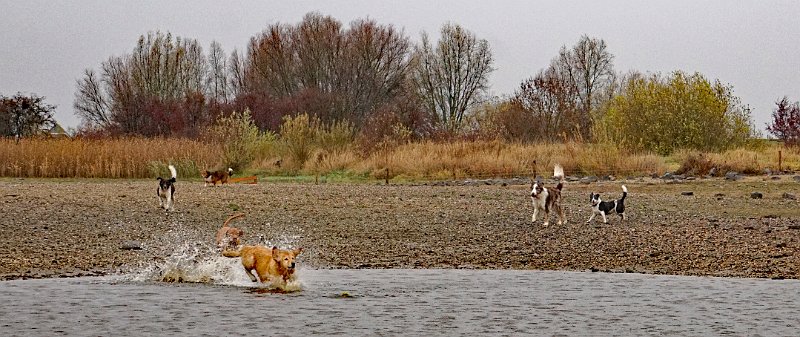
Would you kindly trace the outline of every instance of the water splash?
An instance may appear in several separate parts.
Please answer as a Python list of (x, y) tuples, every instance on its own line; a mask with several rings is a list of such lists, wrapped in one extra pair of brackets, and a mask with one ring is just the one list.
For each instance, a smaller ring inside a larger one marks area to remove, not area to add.
[(221, 256), (214, 246), (202, 243), (191, 242), (179, 245), (171, 254), (162, 261), (154, 261), (134, 269), (121, 276), (122, 280), (136, 282), (198, 283), (244, 287), (255, 287), (267, 289), (277, 289), (281, 292), (292, 292), (302, 290), (302, 284), (299, 280), (291, 281), (284, 285), (276, 285), (257, 283), (253, 283), (242, 266), (239, 258), (229, 258)]

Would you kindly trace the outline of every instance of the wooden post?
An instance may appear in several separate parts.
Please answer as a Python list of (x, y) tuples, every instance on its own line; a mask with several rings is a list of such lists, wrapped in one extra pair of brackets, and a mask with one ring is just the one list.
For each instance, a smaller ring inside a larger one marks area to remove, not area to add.
[(389, 169), (387, 168), (386, 167), (385, 183), (387, 185), (389, 185)]
[(782, 152), (780, 149), (778, 152), (778, 172), (782, 172)]

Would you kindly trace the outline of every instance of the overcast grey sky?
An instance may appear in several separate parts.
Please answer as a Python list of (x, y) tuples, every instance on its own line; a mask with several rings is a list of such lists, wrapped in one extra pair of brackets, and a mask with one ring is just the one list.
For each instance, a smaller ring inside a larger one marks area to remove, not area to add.
[(57, 105), (56, 119), (66, 127), (76, 127), (80, 121), (74, 114), (72, 106), (77, 79), (85, 68), (97, 68), (109, 56), (130, 53), (139, 35), (158, 30), (197, 40), (206, 48), (214, 40), (219, 41), (228, 54), (234, 49), (244, 49), (249, 38), (273, 23), (298, 23), (310, 10), (331, 16), (346, 24), (355, 19), (368, 17), (401, 28), (416, 42), (422, 30), (436, 35), (442, 24), (448, 22), (458, 23), (489, 42), (495, 57), (495, 71), (491, 77), (491, 92), (496, 95), (511, 94), (522, 81), (547, 66), (562, 45), (573, 46), (582, 35), (604, 39), (614, 57), (616, 71), (670, 72), (676, 70), (701, 73), (711, 80), (717, 79), (733, 86), (735, 94), (752, 107), (757, 128), (763, 129), (778, 98), (786, 95), (793, 101), (800, 101), (800, 1), (517, 1), (216, 1), (0, 1), (0, 94), (9, 95), (19, 92), (43, 95), (48, 103)]

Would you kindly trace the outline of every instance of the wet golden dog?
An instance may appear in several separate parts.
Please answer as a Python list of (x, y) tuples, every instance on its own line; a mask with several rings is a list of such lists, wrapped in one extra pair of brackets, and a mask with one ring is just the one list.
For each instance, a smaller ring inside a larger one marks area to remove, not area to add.
[[(242, 246), (239, 250), (235, 251), (229, 250), (223, 252), (223, 256), (228, 257), (241, 257), (242, 264), (248, 275), (253, 282), (259, 281), (263, 283), (269, 282), (277, 285), (281, 285), (293, 280), (296, 265), (295, 260), (297, 256), (302, 252), (302, 248), (291, 250), (283, 250), (276, 247), (269, 248), (262, 246)], [(258, 276), (258, 280), (253, 273), (254, 270)]]
[(238, 228), (229, 226), (230, 221), (237, 218), (246, 216), (244, 214), (237, 214), (231, 216), (226, 220), (221, 228), (217, 231), (216, 236), (216, 241), (217, 247), (223, 250), (231, 250), (236, 249), (240, 245), (240, 241), (244, 234), (242, 230)]

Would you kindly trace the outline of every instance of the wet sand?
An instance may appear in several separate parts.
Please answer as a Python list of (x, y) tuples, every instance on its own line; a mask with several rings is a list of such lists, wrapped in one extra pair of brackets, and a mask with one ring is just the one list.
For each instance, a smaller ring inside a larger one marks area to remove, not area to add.
[[(211, 249), (216, 231), (230, 214), (243, 211), (247, 216), (232, 223), (246, 232), (245, 243), (265, 243), (305, 248), (299, 262), (313, 268), (456, 268), (574, 270), (739, 277), (800, 278), (800, 201), (784, 197), (784, 192), (800, 196), (800, 184), (786, 174), (778, 179), (751, 177), (736, 182), (718, 178), (672, 183), (658, 179), (633, 179), (586, 184), (568, 181), (563, 193), (568, 222), (557, 226), (554, 214), (550, 226), (530, 222), (532, 210), (527, 185), (478, 182), (442, 186), (418, 185), (273, 183), (268, 180), (255, 185), (237, 184), (205, 188), (200, 180), (177, 182), (175, 210), (168, 214), (158, 208), (155, 180), (92, 180), (0, 179), (0, 279), (13, 279), (104, 275), (130, 270), (153, 261), (161, 261), (177, 249), (191, 245)], [(630, 192), (626, 201), (628, 219), (623, 223), (613, 214), (606, 225), (597, 217), (594, 224), (585, 224), (590, 215), (589, 191), (602, 192), (604, 199), (619, 198), (623, 182)], [(751, 192), (763, 192), (763, 199), (751, 199)]]

